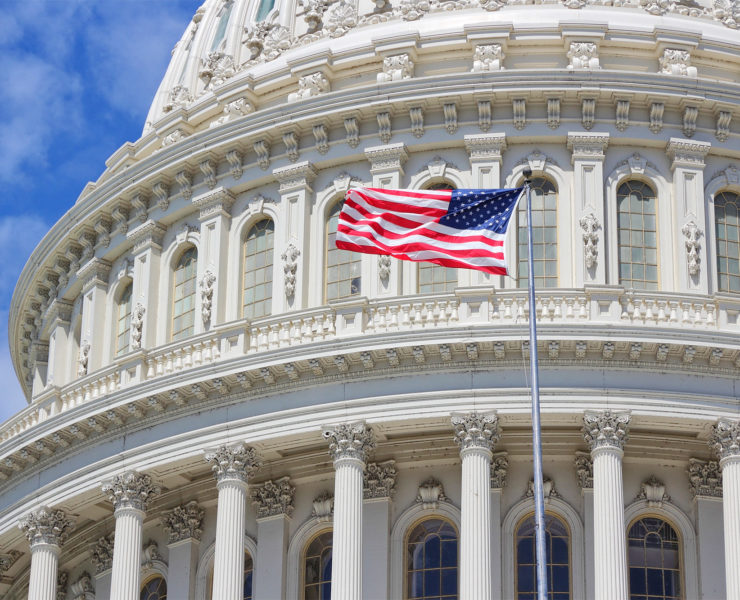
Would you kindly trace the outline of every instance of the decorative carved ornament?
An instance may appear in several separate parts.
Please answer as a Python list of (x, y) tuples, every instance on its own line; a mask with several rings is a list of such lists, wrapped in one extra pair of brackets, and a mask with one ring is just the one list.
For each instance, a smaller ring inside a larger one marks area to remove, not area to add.
[(206, 462), (210, 463), (215, 477), (218, 482), (230, 480), (238, 480), (246, 483), (254, 474), (261, 465), (261, 462), (254, 448), (248, 446), (242, 443), (232, 446), (228, 446), (224, 445), (214, 450), (205, 453), (205, 457)]
[(493, 454), (490, 470), (490, 487), (494, 489), (502, 489), (507, 486), (508, 478), (508, 469), (509, 465), (508, 454), (504, 452)]
[(252, 501), (257, 507), (257, 518), (263, 518), (281, 515), (292, 516), (294, 509), (294, 501), (295, 487), (291, 485), (288, 477), (284, 477), (274, 481), (269, 480), (260, 485), (252, 487), (251, 492)]
[(648, 507), (661, 508), (664, 502), (670, 502), (670, 497), (665, 492), (665, 485), (652, 474), (647, 480), (641, 484), (641, 490), (635, 500), (647, 500)]
[(598, 54), (598, 46), (592, 42), (571, 42), (567, 55), (569, 62), (568, 69), (573, 70), (600, 69)]
[(102, 486), (103, 493), (107, 495), (115, 510), (131, 508), (136, 510), (145, 511), (150, 500), (161, 492), (160, 487), (154, 484), (151, 476), (133, 471), (129, 471), (118, 475)]
[(368, 463), (364, 473), (363, 496), (366, 499), (383, 498), (392, 498), (395, 493), (395, 482), (397, 473), (394, 460), (389, 460), (379, 463)]
[(409, 55), (405, 53), (392, 56), (386, 56), (383, 60), (383, 71), (377, 74), (377, 82), (380, 83), (392, 81), (398, 81), (412, 78), (414, 73), (414, 64)]
[(290, 243), (280, 257), (283, 261), (284, 287), (286, 299), (290, 300), (295, 295), (296, 281), (296, 276), (298, 265), (298, 258), (301, 254), (297, 247), (294, 244)]
[(91, 548), (92, 561), (96, 569), (96, 575), (112, 568), (114, 540), (114, 534), (112, 533), (108, 536), (99, 538), (98, 541), (93, 544)]
[(582, 429), (585, 441), (590, 445), (592, 451), (604, 447), (613, 447), (621, 450), (628, 438), (629, 425), (631, 418), (628, 412), (606, 410), (599, 412), (585, 412), (583, 419), (584, 425)]
[(84, 339), (80, 346), (78, 357), (78, 376), (83, 377), (88, 374), (89, 355), (91, 347), (89, 342)]
[(430, 477), (419, 486), (416, 501), (422, 503), (423, 508), (436, 510), (439, 506), (440, 502), (447, 500), (442, 483), (433, 477)]
[(313, 507), (312, 510), (312, 517), (316, 518), (321, 522), (327, 522), (331, 520), (334, 508), (334, 496), (329, 492), (324, 492), (314, 499), (312, 503)]
[(146, 309), (141, 303), (137, 303), (132, 311), (131, 320), (131, 347), (135, 350), (141, 348), (142, 333), (143, 327), (143, 320)]
[(18, 524), (33, 549), (36, 544), (54, 545), (61, 547), (74, 529), (74, 520), (67, 516), (65, 512), (59, 509), (53, 509), (43, 506), (22, 518)]
[(600, 223), (592, 212), (580, 218), (579, 223), (583, 231), (582, 237), (584, 244), (584, 258), (587, 269), (593, 268), (597, 262), (598, 252), (597, 245), (599, 240), (598, 231), (601, 227)]
[(390, 275), (392, 262), (390, 255), (378, 255), (378, 272), (381, 282), (386, 283), (388, 280)]
[(205, 511), (200, 507), (196, 501), (191, 501), (186, 504), (179, 506), (164, 514), (162, 518), (163, 528), (168, 537), (168, 543), (172, 543), (190, 539), (200, 540), (202, 532), (201, 527)]
[(574, 460), (578, 482), (581, 489), (593, 489), (593, 461), (589, 453), (580, 452), (576, 452), (575, 462)]
[(699, 253), (700, 247), (699, 239), (702, 235), (702, 231), (692, 219), (683, 226), (682, 231), (686, 239), (685, 244), (688, 270), (691, 275), (695, 275), (699, 274), (700, 268), (700, 262)]
[(501, 44), (477, 44), (475, 48), (473, 56), (473, 67), (471, 72), (488, 72), (504, 70), (503, 63), (505, 56)]
[(334, 461), (345, 459), (354, 459), (364, 462), (368, 453), (374, 449), (376, 444), (373, 431), (363, 422), (355, 422), (357, 423), (340, 424), (325, 428), (323, 432), (324, 438), (329, 441), (329, 452)]
[[(556, 498), (560, 496), (558, 492), (556, 491), (554, 482), (551, 478), (544, 476), (543, 479), (543, 494), (545, 502), (546, 502), (552, 498)], [(527, 489), (525, 493), (525, 497), (530, 498), (534, 497), (534, 479), (529, 480)]]
[(455, 440), (459, 446), (462, 454), (465, 450), (476, 448), (491, 451), (500, 438), (500, 433), (498, 425), (498, 416), (492, 413), (486, 414), (482, 414), (474, 413), (453, 415), (451, 419), (453, 427), (455, 431)]
[(689, 458), (689, 477), (691, 493), (695, 497), (699, 496), (721, 498), (722, 496), (722, 471), (717, 461), (706, 461), (694, 458)]
[(201, 296), (201, 313), (204, 326), (210, 322), (211, 318), (213, 297), (216, 277), (210, 270), (206, 270), (200, 282)]
[(712, 427), (712, 434), (709, 443), (710, 446), (721, 460), (740, 456), (740, 421), (736, 421), (722, 418)]

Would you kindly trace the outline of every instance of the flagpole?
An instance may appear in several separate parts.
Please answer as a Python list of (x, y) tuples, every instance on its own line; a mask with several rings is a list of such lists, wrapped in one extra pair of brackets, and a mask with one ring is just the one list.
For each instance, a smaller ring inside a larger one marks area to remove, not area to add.
[(527, 210), (528, 256), (529, 327), (530, 338), (529, 340), (531, 379), (532, 412), (534, 481), (535, 519), (536, 549), (537, 600), (548, 600), (547, 580), (546, 544), (542, 464), (542, 451), (539, 394), (538, 361), (536, 323), (536, 310), (534, 276), (532, 227), (531, 190), (531, 180), (532, 170), (524, 170)]

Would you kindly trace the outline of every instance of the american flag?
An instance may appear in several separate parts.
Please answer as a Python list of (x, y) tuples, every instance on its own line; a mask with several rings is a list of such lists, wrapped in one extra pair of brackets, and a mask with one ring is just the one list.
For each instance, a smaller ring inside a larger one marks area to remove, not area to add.
[(387, 255), (411, 261), (426, 261), (449, 267), (475, 269), (494, 274), (508, 274), (505, 247), (505, 237), (514, 211), (523, 189), (398, 190), (359, 187), (348, 190), (339, 218), (336, 239), (336, 248), (366, 253)]

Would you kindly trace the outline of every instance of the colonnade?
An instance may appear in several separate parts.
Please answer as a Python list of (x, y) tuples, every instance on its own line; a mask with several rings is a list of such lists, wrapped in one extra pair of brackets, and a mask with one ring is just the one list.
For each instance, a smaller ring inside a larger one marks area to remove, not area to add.
[[(622, 458), (631, 420), (629, 412), (607, 411), (587, 412), (583, 418), (583, 435), (590, 448), (593, 473), (593, 531), (594, 599), (599, 600), (628, 600), (628, 587), (622, 473)], [(500, 431), (496, 414), (453, 414), (452, 422), (462, 461), (459, 591), (461, 600), (489, 599), (495, 596), (491, 565), (491, 462)], [(363, 473), (376, 443), (372, 429), (363, 422), (332, 425), (323, 429), (335, 470), (332, 576), (332, 595), (343, 600), (362, 600), (363, 594)], [(241, 600), (243, 592), (244, 528), (248, 483), (261, 464), (254, 449), (242, 443), (205, 452), (205, 460), (212, 466), (218, 489), (218, 498), (213, 587), (213, 597), (222, 600)], [(110, 600), (138, 600), (140, 591), (141, 545), (144, 519), (149, 501), (161, 492), (149, 475), (127, 470), (102, 486), (114, 508), (115, 525)], [(740, 448), (740, 422), (721, 418), (713, 427), (710, 445), (717, 454), (722, 472), (726, 586), (728, 600), (740, 600)], [(41, 506), (18, 523), (30, 543), (31, 557), (29, 600), (55, 600), (60, 549), (74, 527), (73, 521), (64, 511)], [(263, 484), (258, 493), (264, 496), (258, 516), (258, 536), (267, 544), (282, 538), (284, 556), (287, 531), (284, 517), (292, 512), (292, 488), (285, 478)], [(263, 582), (257, 589), (256, 598), (284, 597), (284, 584)], [(171, 538), (179, 542), (196, 535), (193, 527), (178, 528), (164, 519)], [(285, 556), (275, 570), (280, 582), (284, 581)], [(199, 510), (188, 505), (180, 510)]]

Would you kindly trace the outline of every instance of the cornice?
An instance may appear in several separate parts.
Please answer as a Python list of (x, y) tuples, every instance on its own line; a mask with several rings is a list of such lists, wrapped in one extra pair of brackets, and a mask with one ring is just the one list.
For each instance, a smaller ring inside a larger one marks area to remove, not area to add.
[(149, 220), (127, 233), (127, 241), (132, 244), (132, 252), (137, 253), (152, 247), (161, 249), (162, 240), (166, 232), (166, 227), (153, 220)]
[(678, 167), (700, 168), (704, 168), (704, 159), (711, 149), (711, 143), (685, 139), (675, 138), (671, 138), (666, 146), (666, 152), (668, 156), (672, 161), (671, 169), (673, 170)]
[(465, 135), (464, 140), (465, 147), (468, 152), (471, 161), (484, 160), (501, 160), (502, 154), (507, 148), (506, 134), (502, 133), (485, 134)]
[(579, 160), (596, 160), (603, 161), (605, 156), (604, 153), (609, 143), (609, 133), (585, 132), (573, 133), (569, 132), (567, 136), (567, 148), (572, 151), (572, 162)]
[(371, 164), (370, 172), (374, 174), (377, 173), (385, 173), (391, 171), (401, 171), (404, 164), (408, 158), (408, 147), (403, 143), (398, 143), (381, 146), (377, 146), (364, 149), (365, 156)]
[(105, 260), (98, 258), (93, 258), (79, 270), (77, 274), (78, 279), (83, 281), (82, 290), (84, 294), (95, 286), (107, 287), (111, 268), (111, 263)]
[(224, 187), (220, 187), (192, 198), (192, 204), (199, 209), (199, 218), (202, 220), (219, 215), (230, 217), (230, 209), (235, 199), (234, 195)]
[(302, 190), (311, 191), (310, 185), (317, 176), (317, 172), (312, 163), (305, 161), (300, 163), (280, 168), (273, 170), (273, 175), (275, 179), (280, 185), (279, 190), (281, 194)]

